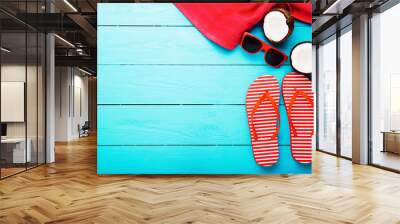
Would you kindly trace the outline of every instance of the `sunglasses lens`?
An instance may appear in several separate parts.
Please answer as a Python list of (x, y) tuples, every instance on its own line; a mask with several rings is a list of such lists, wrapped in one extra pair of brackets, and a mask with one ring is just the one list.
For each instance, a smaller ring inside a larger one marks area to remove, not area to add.
[(255, 53), (259, 51), (261, 49), (262, 45), (262, 44), (259, 40), (255, 38), (250, 36), (246, 36), (243, 40), (242, 45), (243, 48), (247, 51), (251, 53)]
[(284, 55), (276, 50), (270, 49), (270, 50), (266, 52), (265, 59), (267, 63), (273, 66), (279, 66), (277, 65), (281, 64), (284, 59)]

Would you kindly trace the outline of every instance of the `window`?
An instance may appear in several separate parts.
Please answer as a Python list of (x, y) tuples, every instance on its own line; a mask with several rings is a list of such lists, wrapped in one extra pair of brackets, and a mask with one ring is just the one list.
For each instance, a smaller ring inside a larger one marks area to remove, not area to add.
[(340, 46), (340, 110), (340, 154), (345, 157), (352, 158), (352, 36), (351, 25), (347, 29), (343, 30), (341, 35), (339, 44)]
[(332, 153), (336, 153), (337, 144), (336, 137), (336, 131), (337, 133), (336, 124), (336, 79), (337, 75), (336, 70), (336, 36), (334, 36), (318, 46), (318, 90), (318, 131), (317, 135), (318, 149), (324, 151)]
[[(46, 41), (45, 34), (18, 22), (10, 15), (0, 12), (0, 16), (3, 21), (0, 25), (0, 45), (1, 49), (0, 66), (0, 77), (1, 103), (0, 107), (1, 115), (1, 127), (2, 137), (0, 147), (0, 178), (4, 178), (37, 166), (41, 164), (45, 163), (45, 60), (46, 56), (45, 47)], [(43, 9), (44, 1), (36, 1), (24, 2), (20, 1), (14, 9), (21, 15), (25, 13), (44, 13)], [(15, 6), (16, 2), (8, 1), (0, 1), (0, 6)]]
[(400, 52), (400, 43), (398, 39), (398, 33), (397, 29), (393, 29), (400, 20), (400, 5), (397, 5), (379, 14), (375, 14), (371, 19), (371, 82), (371, 96), (370, 100), (371, 108), (370, 114), (371, 128), (370, 132), (372, 144), (371, 153), (371, 162), (376, 165), (382, 166), (393, 169), (400, 170), (400, 105), (399, 101), (400, 91), (400, 69), (398, 59), (398, 52)]

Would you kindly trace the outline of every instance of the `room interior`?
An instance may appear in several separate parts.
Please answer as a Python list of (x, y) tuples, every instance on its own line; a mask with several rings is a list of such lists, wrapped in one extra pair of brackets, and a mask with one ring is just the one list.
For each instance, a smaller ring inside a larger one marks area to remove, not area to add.
[[(112, 108), (133, 107), (129, 101), (136, 97), (127, 95), (125, 104), (103, 96), (98, 97), (97, 85), (99, 77), (108, 70), (97, 66), (97, 9), (97, 3), (127, 3), (119, 0), (87, 0), (33, 1), (9, 0), (0, 2), (0, 83), (1, 95), (0, 194), (0, 223), (38, 222), (63, 222), (78, 223), (88, 221), (103, 223), (121, 222), (154, 223), (337, 223), (398, 223), (400, 203), (396, 198), (400, 197), (400, 102), (397, 97), (400, 93), (400, 74), (397, 57), (400, 47), (396, 28), (400, 17), (400, 4), (395, 0), (364, 1), (328, 0), (314, 0), (312, 32), (315, 67), (312, 80), (316, 93), (315, 148), (313, 155), (312, 174), (304, 175), (285, 174), (279, 175), (98, 175), (98, 157), (97, 104), (112, 104)], [(144, 65), (128, 65), (115, 62), (124, 72), (110, 74), (108, 82), (101, 83), (111, 86), (114, 79), (118, 79), (121, 86), (128, 86), (123, 76), (127, 74), (139, 75), (137, 68)], [(108, 125), (124, 127), (127, 122), (140, 123), (140, 119), (132, 116)], [(237, 65), (231, 70), (245, 76), (246, 65)], [(186, 130), (172, 134), (183, 140), (188, 134)], [(178, 24), (179, 29), (192, 29), (190, 24)], [(130, 29), (128, 25), (119, 24), (114, 30)], [(182, 108), (181, 102), (174, 102), (170, 107)], [(364, 52), (367, 64), (358, 63)], [(154, 87), (169, 88), (167, 82)], [(171, 147), (161, 142), (158, 149)], [(364, 124), (355, 118), (360, 117), (365, 115)], [(142, 71), (151, 80), (151, 71)], [(138, 163), (147, 157), (135, 156)], [(241, 106), (236, 102), (221, 106)], [(128, 136), (120, 141), (131, 140), (136, 137)], [(365, 87), (362, 95), (356, 87)], [(145, 25), (131, 25), (141, 30)], [(151, 29), (158, 29), (161, 24), (153, 25)], [(211, 155), (202, 164), (213, 160)], [(248, 73), (249, 79), (258, 74)], [(140, 93), (140, 89), (136, 88), (130, 91)], [(146, 149), (147, 145), (136, 146), (131, 146)], [(110, 25), (99, 24), (111, 30)], [(258, 69), (262, 69), (261, 65), (252, 65)], [(110, 116), (117, 116), (111, 109)], [(363, 102), (359, 96), (366, 95)], [(172, 71), (165, 75), (176, 75)], [(159, 132), (166, 132), (157, 126)], [(110, 136), (103, 134), (103, 140)], [(150, 99), (147, 94), (143, 101)], [(162, 14), (168, 18), (172, 14)], [(178, 66), (173, 64), (171, 71)], [(360, 76), (369, 78), (363, 81)]]
[(45, 118), (44, 110), (45, 87), (44, 68), (45, 61), (44, 54), (44, 35), (33, 31), (24, 33), (16, 32), (2, 33), (1, 38), (1, 43), (6, 46), (7, 51), (2, 50), (1, 61), (1, 124), (2, 128), (1, 137), (1, 172), (3, 177), (9, 176), (37, 166), (45, 162)]

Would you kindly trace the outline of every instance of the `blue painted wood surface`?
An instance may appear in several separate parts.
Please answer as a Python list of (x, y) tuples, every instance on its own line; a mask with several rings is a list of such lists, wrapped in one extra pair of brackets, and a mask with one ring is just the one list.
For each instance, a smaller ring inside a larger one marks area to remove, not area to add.
[(102, 174), (216, 174), (279, 174), (283, 173), (288, 174), (294, 174), (311, 173), (311, 164), (299, 164), (293, 160), (290, 151), (290, 147), (280, 147), (280, 156), (277, 164), (270, 167), (262, 167), (256, 164), (253, 158), (252, 151), (250, 146), (213, 146), (209, 147), (195, 146), (153, 146), (149, 147), (145, 146), (99, 146), (98, 151), (97, 160), (99, 165), (97, 173)]
[[(160, 66), (132, 65), (120, 66), (122, 65), (98, 65), (98, 73), (101, 74), (98, 78), (98, 104), (240, 104), (244, 105), (247, 91), (251, 83), (261, 75), (274, 75), (281, 84), (282, 77), (292, 70), (291, 66), (284, 66), (279, 69), (275, 69), (269, 66), (229, 66), (225, 65), (217, 66), (191, 65), (187, 66), (173, 65)], [(281, 104), (283, 104), (283, 100), (281, 96)]]
[[(130, 105), (112, 106), (100, 105), (98, 108), (98, 116), (106, 119), (102, 120), (98, 125), (98, 144), (101, 145), (250, 145), (250, 141), (249, 130), (245, 106), (239, 105), (146, 105)], [(289, 145), (289, 131), (285, 107), (280, 105), (280, 113), (282, 117), (279, 140), (280, 145)]]
[[(98, 35), (102, 37), (98, 39), (98, 63), (103, 64), (207, 64), (252, 64), (265, 65), (263, 52), (252, 55), (247, 53), (238, 47), (233, 51), (229, 51), (214, 44), (206, 38), (194, 27), (180, 27), (128, 26), (98, 26)], [(289, 55), (291, 48), (300, 41), (310, 40), (311, 34), (311, 27), (307, 26), (295, 27), (295, 30), (285, 43), (278, 48)], [(262, 37), (262, 32), (260, 28), (256, 28), (253, 32), (258, 36)]]
[[(279, 80), (292, 69), (287, 61), (280, 69), (274, 69), (265, 65), (262, 53), (254, 55), (247, 54), (239, 47), (230, 52), (216, 45), (201, 35), (179, 11), (171, 4), (108, 4), (98, 4), (98, 161), (98, 173), (103, 174), (169, 174), (247, 174), (290, 173), (311, 173), (311, 165), (300, 164), (292, 159), (288, 145), (290, 143), (287, 116), (283, 105), (281, 105), (281, 128), (279, 139), (281, 156), (278, 164), (269, 168), (262, 168), (255, 163), (252, 155), (246, 114), (244, 105), (247, 89), (251, 82), (259, 76), (267, 74), (274, 75)], [(294, 32), (287, 42), (278, 47), (287, 53), (296, 43), (311, 39), (311, 26), (296, 21)], [(251, 32), (263, 39), (260, 28), (255, 28)]]
[(138, 3), (134, 4), (128, 3), (120, 3), (116, 4), (98, 4), (97, 11), (98, 9), (98, 25), (103, 26), (111, 25), (116, 26), (156, 26), (154, 25), (163, 26), (192, 26), (192, 25), (179, 10), (177, 10), (173, 4), (160, 4), (156, 5), (147, 3)]

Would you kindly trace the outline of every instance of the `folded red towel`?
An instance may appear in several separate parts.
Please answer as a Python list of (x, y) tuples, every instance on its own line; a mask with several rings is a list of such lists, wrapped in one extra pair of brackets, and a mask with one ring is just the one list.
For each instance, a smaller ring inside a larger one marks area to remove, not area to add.
[(262, 19), (268, 11), (275, 7), (286, 7), (295, 18), (303, 22), (311, 24), (312, 22), (312, 3), (247, 3), (175, 3), (176, 7), (184, 14), (201, 33), (211, 40), (223, 47), (229, 49), (234, 49), (240, 42), (242, 33), (250, 29)]

